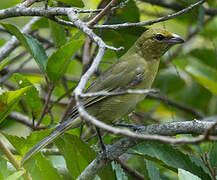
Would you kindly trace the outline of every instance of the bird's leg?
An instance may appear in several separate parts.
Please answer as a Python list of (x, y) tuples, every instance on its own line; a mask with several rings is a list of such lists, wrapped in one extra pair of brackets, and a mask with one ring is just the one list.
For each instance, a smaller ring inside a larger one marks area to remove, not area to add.
[(133, 129), (133, 131), (137, 131), (139, 126), (131, 124), (120, 123), (116, 123), (114, 126), (124, 127)]
[(82, 138), (83, 132), (83, 126), (84, 128), (83, 122), (80, 127), (80, 138)]
[(96, 130), (99, 141), (101, 145), (102, 150), (105, 155), (107, 155), (106, 149), (106, 145), (104, 143), (102, 139), (102, 137), (100, 133), (100, 129), (97, 127), (96, 126)]

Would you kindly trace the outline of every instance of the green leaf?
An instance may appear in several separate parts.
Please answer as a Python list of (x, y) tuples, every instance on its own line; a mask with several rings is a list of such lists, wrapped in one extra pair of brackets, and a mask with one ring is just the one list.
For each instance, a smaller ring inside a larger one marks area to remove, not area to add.
[(2, 121), (4, 122), (0, 124), (1, 133), (2, 132), (6, 134), (12, 135), (20, 137), (24, 137), (24, 138), (28, 136), (29, 136), (32, 131), (28, 126), (16, 121), (13, 119), (9, 117), (7, 117), (6, 120)]
[(8, 168), (7, 163), (7, 162), (4, 158), (0, 157), (0, 180), (3, 180), (11, 174)]
[(201, 157), (199, 156), (189, 156), (192, 162), (193, 162), (198, 166), (200, 166), (203, 170), (205, 172), (210, 175), (211, 178), (211, 174), (209, 170), (201, 159)]
[(155, 163), (153, 163), (150, 161), (146, 160), (146, 167), (148, 171), (149, 178), (152, 180), (160, 180), (160, 175), (159, 170)]
[(49, 24), (48, 21), (50, 20), (46, 19), (48, 18), (42, 17), (36, 21), (31, 27), (31, 30), (37, 30), (43, 28), (49, 28)]
[(113, 161), (112, 164), (112, 169), (115, 171), (116, 175), (116, 179), (119, 180), (127, 180), (128, 179), (127, 176), (123, 170), (120, 165)]
[(213, 142), (209, 152), (208, 155), (208, 159), (209, 163), (213, 169), (216, 168), (217, 168), (217, 143), (215, 142)]
[(196, 48), (189, 52), (190, 55), (200, 60), (202, 63), (207, 65), (211, 67), (216, 67), (217, 65), (216, 56), (216, 52), (212, 50), (214, 49), (212, 49), (200, 48)]
[(14, 59), (12, 58), (8, 58), (4, 59), (1, 63), (0, 61), (0, 71), (9, 63)]
[(13, 74), (13, 77), (17, 83), (20, 88), (23, 88), (27, 86), (31, 86), (29, 90), (29, 91), (26, 92), (26, 94), (25, 98), (28, 103), (28, 109), (29, 107), (31, 111), (30, 115), (32, 115), (32, 118), (37, 119), (37, 118), (40, 114), (41, 113), (42, 105), (39, 95), (39, 93), (38, 91), (28, 79), (23, 76), (19, 74)]
[(159, 72), (154, 82), (153, 87), (160, 89), (164, 91), (164, 93), (176, 93), (180, 90), (186, 85), (183, 79), (180, 79), (179, 74), (178, 76), (177, 72), (171, 70), (175, 67), (173, 67), (171, 68), (164, 69), (160, 71)]
[(24, 170), (19, 170), (21, 171), (17, 171), (12, 174), (13, 175), (8, 176), (5, 180), (17, 180), (19, 178), (25, 173)]
[(202, 168), (197, 166), (196, 164), (192, 162), (188, 155), (187, 155), (176, 149), (175, 149), (168, 145), (155, 142), (143, 142), (130, 149), (129, 152), (130, 153), (138, 155), (143, 156), (147, 159), (158, 164), (175, 172), (177, 172), (177, 169), (180, 168), (187, 170), (192, 173), (203, 179), (210, 179), (210, 176), (204, 172)]
[[(48, 130), (33, 131), (26, 139), (21, 137), (5, 134), (5, 133), (3, 134), (13, 146), (16, 150), (18, 152), (22, 155), (23, 155), (29, 150), (36, 144), (41, 140), (48, 136), (52, 131), (51, 129), (46, 129)], [(21, 145), (22, 143), (22, 147)]]
[[(130, 28), (124, 28), (116, 29), (115, 31), (111, 30), (106, 30), (103, 34), (103, 39), (105, 38), (108, 43), (112, 43), (113, 46), (118, 47), (123, 46), (124, 48), (125, 49), (117, 53), (117, 54), (119, 57), (123, 55), (134, 43), (138, 38), (146, 29), (145, 27), (132, 27)], [(125, 7), (120, 9), (117, 9), (111, 16), (108, 21), (108, 24), (119, 24), (130, 22), (139, 22), (140, 20), (140, 11), (136, 4), (136, 1), (129, 1)]]
[[(212, 95), (210, 92), (198, 83), (195, 81), (193, 81), (190, 83), (181, 90), (179, 94), (175, 94), (177, 95), (177, 101), (184, 102), (182, 103), (187, 104), (192, 107), (197, 108), (197, 109), (203, 111), (201, 112), (205, 112), (208, 106), (208, 105), (210, 98)], [(198, 97), (200, 97), (200, 101), (198, 101)]]
[(201, 63), (194, 63), (190, 65), (189, 64), (186, 68), (186, 71), (193, 76), (194, 79), (204, 87), (217, 96), (217, 72), (216, 70), (205, 65)]
[(184, 70), (188, 73), (201, 85), (207, 89), (212, 93), (217, 96), (217, 72), (215, 69), (208, 66), (202, 63), (198, 60), (196, 60), (192, 58), (193, 59), (185, 60), (186, 61), (184, 65), (183, 64), (180, 66), (179, 62), (175, 61), (176, 65)]
[(113, 172), (113, 168), (111, 164), (112, 163), (109, 164), (98, 173), (99, 177), (102, 179), (115, 179), (116, 177), (116, 175), (114, 171)]
[(62, 175), (61, 177), (57, 169), (53, 167), (52, 162), (47, 159), (40, 153), (35, 156), (36, 162), (41, 170), (42, 179), (46, 179), (59, 180), (63, 180)]
[(59, 24), (55, 22), (50, 20), (49, 22), (50, 24), (51, 34), (56, 47), (58, 47), (58, 48), (65, 44), (66, 40), (66, 34), (64, 26)]
[(22, 2), (22, 0), (14, 0), (12, 1), (1, 1), (0, 8), (0, 9), (4, 9), (15, 6), (16, 4), (17, 6), (17, 4)]
[(178, 176), (179, 180), (202, 180), (200, 178), (193, 174), (189, 172), (179, 168), (178, 171)]
[(2, 26), (6, 29), (12, 34), (16, 36), (16, 37), (25, 47), (33, 57), (36, 61), (39, 66), (44, 73), (45, 71), (45, 69), (47, 60), (47, 56), (45, 50), (41, 44), (37, 40), (32, 37), (28, 35), (22, 34), (19, 29), (15, 26), (10, 24), (5, 23), (1, 23)]
[(82, 0), (72, 0), (74, 1), (70, 0), (58, 0), (56, 1), (61, 2), (67, 5), (74, 6), (72, 7), (77, 7), (81, 8), (84, 7), (84, 4)]
[(30, 89), (30, 87), (26, 87), (15, 91), (4, 91), (0, 96), (0, 122), (2, 122), (9, 114), (13, 109), (17, 103), (24, 94), (25, 93)]
[(67, 167), (73, 179), (76, 179), (90, 162), (96, 157), (95, 152), (85, 143), (79, 138), (76, 136), (69, 134), (64, 134), (64, 136), (55, 140), (55, 143), (62, 155), (63, 155), (66, 162)]
[(42, 44), (32, 37), (28, 35), (24, 35), (25, 38), (28, 44), (28, 48), (31, 54), (34, 58), (42, 71), (42, 72), (46, 72), (45, 71), (47, 60), (47, 56), (45, 50), (42, 45)]
[(56, 83), (62, 76), (64, 74), (72, 56), (76, 51), (80, 49), (83, 43), (83, 41), (81, 40), (75, 40), (73, 39), (59, 49), (54, 52), (49, 58), (47, 63), (46, 70), (47, 74), (49, 78), (52, 83)]
[(32, 180), (41, 180), (42, 178), (42, 171), (41, 173), (42, 169), (37, 165), (39, 164), (37, 164), (35, 159), (31, 159), (25, 163), (24, 168), (31, 174)]

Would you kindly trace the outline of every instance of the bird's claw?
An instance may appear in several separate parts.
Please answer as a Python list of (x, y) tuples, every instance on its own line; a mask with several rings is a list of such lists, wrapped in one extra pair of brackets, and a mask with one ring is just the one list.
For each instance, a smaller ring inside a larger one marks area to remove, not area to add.
[(109, 152), (108, 154), (110, 145), (107, 145), (103, 144), (101, 150), (100, 149), (100, 154), (101, 154), (106, 158), (104, 159), (109, 159)]
[(139, 129), (139, 126), (131, 124), (120, 123), (116, 123), (115, 126), (124, 127), (128, 128), (133, 129), (134, 133), (135, 132)]

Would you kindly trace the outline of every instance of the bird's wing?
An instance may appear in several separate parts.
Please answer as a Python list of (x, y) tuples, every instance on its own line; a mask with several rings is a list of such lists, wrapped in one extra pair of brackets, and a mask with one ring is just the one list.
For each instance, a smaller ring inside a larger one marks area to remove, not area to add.
[[(123, 61), (119, 61), (113, 65), (109, 68), (94, 81), (93, 82), (88, 88), (85, 92), (86, 93), (102, 91), (103, 90), (109, 92), (116, 92), (133, 88), (137, 85), (143, 80), (144, 76), (145, 68), (139, 64), (135, 63), (129, 65), (128, 62)], [(103, 100), (109, 96), (95, 96), (93, 97), (89, 97), (84, 99), (83, 102), (84, 107), (86, 108), (98, 102)], [(71, 117), (78, 114), (77, 109), (75, 106), (70, 113), (70, 117)]]
[(142, 66), (139, 65), (141, 64), (133, 63), (129, 64), (129, 62), (127, 61), (118, 61), (118, 62), (114, 64), (109, 68), (94, 81), (89, 87), (86, 91), (87, 92), (95, 92), (104, 90), (107, 91), (111, 91), (111, 89), (115, 89), (120, 88), (123, 90), (126, 89), (128, 85), (136, 79), (140, 74), (144, 74), (144, 67)]
[[(86, 92), (95, 92), (103, 90), (105, 90), (109, 92), (116, 92), (121, 90), (125, 90), (130, 88), (134, 88), (137, 85), (143, 80), (144, 76), (144, 69), (139, 64), (135, 63), (129, 66), (130, 65), (124, 62), (120, 62), (117, 67), (116, 65), (115, 65), (107, 70), (98, 78), (97, 78), (87, 90)], [(79, 118), (75, 118), (78, 116), (78, 112), (76, 107), (72, 109), (72, 112), (69, 119), (58, 126), (54, 131), (54, 132), (34, 146), (34, 147), (27, 152), (23, 158), (21, 164), (23, 164), (31, 157), (52, 141), (62, 134), (68, 129), (71, 127), (76, 127), (83, 121)], [(97, 96), (93, 97), (89, 97), (84, 99), (84, 106), (87, 107), (92, 105), (108, 97), (109, 96)], [(140, 70), (137, 68), (141, 68)]]

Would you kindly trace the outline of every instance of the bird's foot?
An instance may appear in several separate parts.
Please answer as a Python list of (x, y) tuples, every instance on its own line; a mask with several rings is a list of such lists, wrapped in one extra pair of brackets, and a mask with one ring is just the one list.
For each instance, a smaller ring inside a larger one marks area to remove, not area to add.
[(109, 159), (109, 149), (110, 145), (105, 145), (103, 142), (103, 146), (101, 143), (101, 148), (100, 153), (106, 158), (104, 159)]
[(120, 123), (116, 123), (114, 126), (124, 127), (129, 128), (134, 130), (132, 131), (137, 131), (139, 128), (139, 126), (131, 124)]

